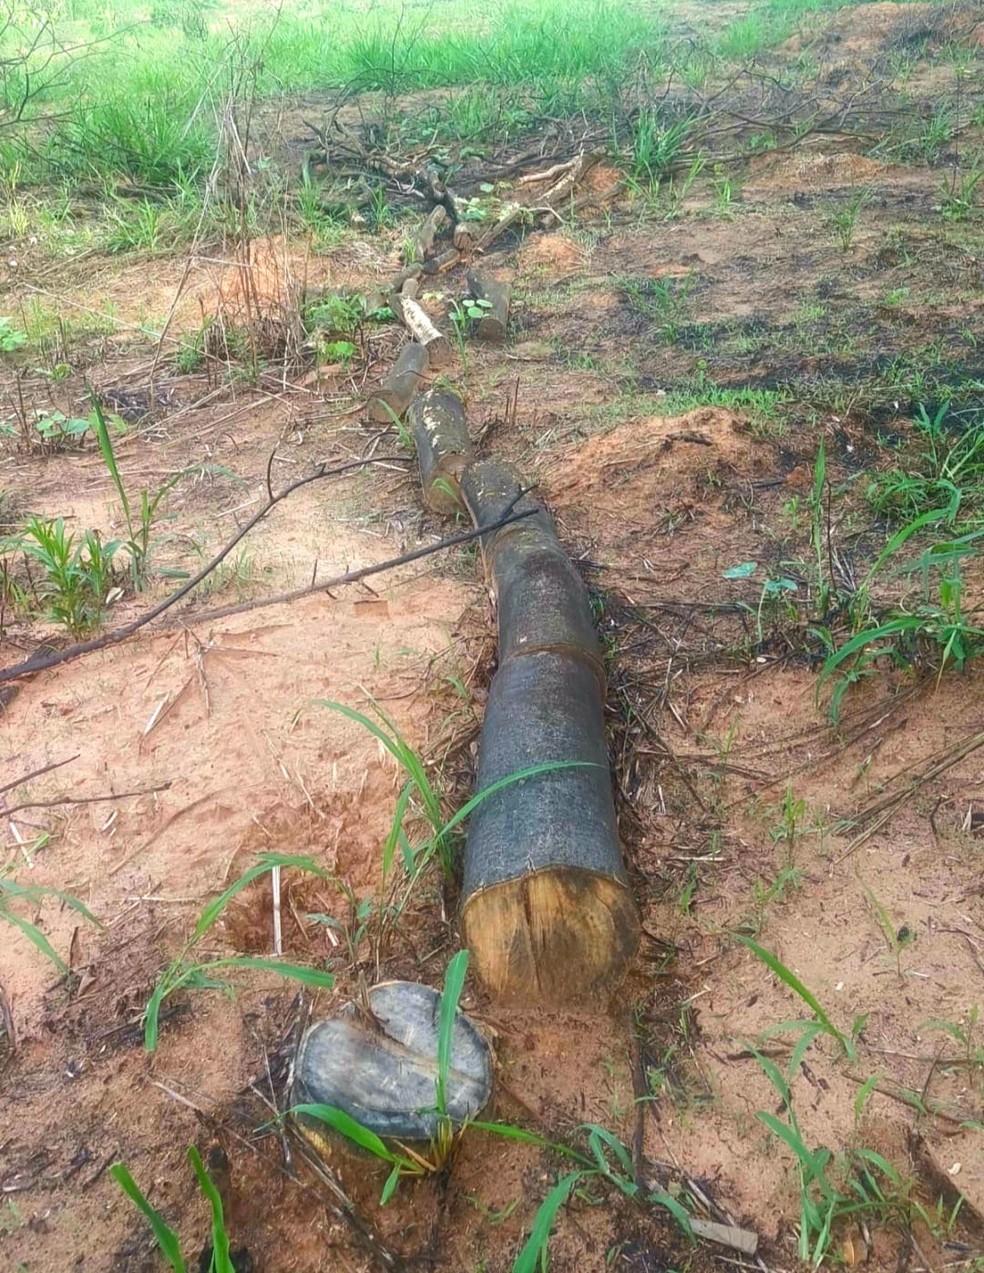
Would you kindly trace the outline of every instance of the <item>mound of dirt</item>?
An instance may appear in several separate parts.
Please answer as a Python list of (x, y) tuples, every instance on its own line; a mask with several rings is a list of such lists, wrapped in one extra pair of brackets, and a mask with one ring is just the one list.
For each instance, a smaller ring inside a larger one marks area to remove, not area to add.
[(577, 507), (583, 511), (598, 531), (609, 525), (651, 519), (658, 505), (685, 502), (696, 494), (699, 483), (712, 484), (739, 471), (746, 477), (764, 469), (769, 451), (754, 440), (741, 417), (725, 409), (700, 408), (678, 417), (655, 417), (629, 421), (609, 433), (591, 439), (574, 454), (546, 473), (542, 485), (552, 504), (560, 510)]

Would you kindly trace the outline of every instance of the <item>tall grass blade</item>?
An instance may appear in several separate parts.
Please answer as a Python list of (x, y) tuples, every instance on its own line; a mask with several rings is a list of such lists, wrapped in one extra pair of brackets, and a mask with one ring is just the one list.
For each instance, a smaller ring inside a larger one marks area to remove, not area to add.
[(15, 926), (19, 928), (30, 941), (65, 975), (69, 974), (70, 968), (54, 949), (45, 934), (31, 922), (6, 909), (1, 909), (0, 918), (6, 919)]
[(37, 902), (50, 898), (57, 899), (98, 927), (104, 927), (101, 921), (74, 895), (51, 887), (36, 885), (24, 885), (12, 880), (0, 879), (0, 893)]
[(468, 966), (469, 954), (466, 949), (456, 953), (449, 963), (445, 976), (444, 986), (440, 1001), (438, 1037), (438, 1067), (436, 1083), (436, 1101), (438, 1113), (442, 1116), (446, 1115), (447, 1078), (450, 1068), (454, 1027)]
[(222, 1199), (213, 1181), (206, 1171), (197, 1148), (193, 1146), (188, 1150), (188, 1156), (199, 1183), (202, 1192), (210, 1204), (212, 1215), (212, 1268), (215, 1273), (236, 1273), (230, 1255), (230, 1245), (225, 1223)]
[(131, 543), (134, 536), (131, 512), (128, 496), (117, 463), (107, 422), (98, 399), (94, 393), (90, 393), (93, 409), (93, 424), (102, 457), (119, 496)]
[(575, 768), (600, 767), (593, 762), (579, 761), (560, 761), (535, 765), (506, 776), (475, 794), (442, 826), (442, 833), (445, 834), (459, 825), (463, 821), (483, 802), (503, 789), (521, 781), (544, 774)]
[(340, 1108), (325, 1104), (313, 1103), (294, 1106), (288, 1112), (293, 1115), (302, 1115), (323, 1122), (357, 1146), (383, 1161), (398, 1166), (403, 1162), (398, 1155), (394, 1154), (380, 1137)]
[(550, 1192), (538, 1210), (529, 1236), (513, 1266), (513, 1273), (536, 1273), (549, 1242), (550, 1236), (558, 1211), (567, 1202), (575, 1185), (584, 1173), (577, 1171), (562, 1177)]
[(771, 971), (811, 1009), (825, 1032), (838, 1041), (847, 1055), (853, 1059), (855, 1051), (849, 1038), (835, 1026), (817, 999), (795, 974), (774, 955), (746, 936), (738, 934), (736, 940), (751, 950), (754, 955), (769, 967)]
[(125, 1193), (144, 1215), (150, 1225), (158, 1245), (174, 1273), (186, 1273), (186, 1267), (181, 1251), (178, 1236), (170, 1227), (159, 1213), (149, 1202), (124, 1164), (116, 1162), (109, 1170), (111, 1175)]
[(291, 867), (310, 872), (323, 878), (328, 878), (328, 873), (309, 856), (271, 853), (264, 853), (257, 864), (250, 868), (217, 898), (207, 905), (201, 914), (186, 949), (195, 944), (216, 922), (232, 899), (256, 879), (273, 869), (274, 866)]

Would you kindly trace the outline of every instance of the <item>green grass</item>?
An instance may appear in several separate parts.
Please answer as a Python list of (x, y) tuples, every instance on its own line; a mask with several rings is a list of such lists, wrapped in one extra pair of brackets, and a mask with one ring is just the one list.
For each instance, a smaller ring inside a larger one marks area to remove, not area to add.
[[(187, 1273), (188, 1265), (183, 1255), (179, 1236), (149, 1201), (125, 1165), (119, 1161), (110, 1168), (110, 1174), (147, 1221), (159, 1249), (174, 1273)], [(236, 1273), (230, 1254), (230, 1244), (221, 1196), (204, 1166), (198, 1149), (193, 1146), (188, 1150), (188, 1157), (200, 1189), (209, 1204), (211, 1215), (211, 1254), (207, 1263), (201, 1262), (196, 1266), (206, 1273)]]
[(196, 951), (234, 898), (256, 880), (276, 869), (296, 868), (326, 879), (328, 875), (311, 859), (303, 856), (268, 853), (261, 855), (258, 862), (246, 871), (202, 911), (194, 929), (178, 954), (161, 974), (144, 1012), (144, 1034), (146, 1051), (155, 1051), (158, 1042), (160, 1013), (167, 999), (180, 990), (231, 990), (225, 974), (238, 970), (256, 970), (272, 972), (294, 981), (317, 988), (329, 988), (335, 983), (332, 975), (320, 969), (291, 964), (281, 960), (237, 955), (212, 959), (196, 959)]
[(95, 531), (87, 530), (80, 536), (67, 530), (63, 517), (50, 520), (33, 517), (18, 534), (0, 542), (0, 553), (10, 555), (21, 554), (34, 567), (40, 569), (40, 577), (29, 570), (29, 581), (19, 585), (19, 600), (28, 605), (35, 599), (49, 620), (62, 625), (75, 637), (83, 636), (102, 624), (109, 593), (117, 577), (115, 559), (123, 544), (117, 540), (104, 543)]
[[(641, 55), (652, 61), (662, 45), (662, 17), (642, 7), (605, 0), (541, 0), (534, 11), (514, 0), (477, 15), (461, 0), (418, 14), (392, 3), (372, 12), (358, 5), (317, 3), (273, 17), (258, 10), (216, 5), (205, 24), (189, 23), (190, 5), (155, 6), (150, 22), (145, 7), (129, 0), (108, 0), (104, 5), (71, 5), (76, 18), (56, 20), (43, 37), (34, 58), (35, 70), (45, 65), (48, 88), (29, 104), (24, 121), (4, 130), (1, 146), (7, 169), (19, 162), (21, 180), (123, 180), (146, 188), (176, 188), (203, 180), (216, 156), (215, 107), (234, 85), (268, 96), (348, 86), (391, 93), (439, 87), (527, 85), (553, 98), (569, 86), (579, 102), (586, 82), (617, 81)], [(6, 33), (4, 48), (12, 50), (37, 33), (38, 23), (21, 7), (17, 22)], [(99, 39), (83, 57), (62, 50)], [(16, 106), (16, 84), (7, 91), (7, 110)]]
[(907, 1191), (899, 1173), (883, 1156), (862, 1146), (837, 1155), (825, 1146), (810, 1148), (799, 1123), (793, 1104), (791, 1083), (803, 1060), (805, 1049), (798, 1046), (790, 1063), (788, 1075), (784, 1075), (770, 1058), (753, 1047), (753, 1055), (781, 1099), (780, 1114), (758, 1110), (757, 1117), (793, 1155), (798, 1176), (800, 1216), (798, 1238), (798, 1256), (816, 1269), (832, 1255), (839, 1230), (847, 1222), (907, 1219), (908, 1207)]
[(18, 906), (36, 916), (44, 901), (55, 900), (98, 927), (102, 927), (100, 922), (77, 897), (57, 889), (44, 886), (22, 884), (10, 877), (9, 873), (0, 873), (0, 920), (18, 929), (62, 974), (67, 975), (70, 971), (69, 967), (57, 952), (38, 924), (19, 912)]

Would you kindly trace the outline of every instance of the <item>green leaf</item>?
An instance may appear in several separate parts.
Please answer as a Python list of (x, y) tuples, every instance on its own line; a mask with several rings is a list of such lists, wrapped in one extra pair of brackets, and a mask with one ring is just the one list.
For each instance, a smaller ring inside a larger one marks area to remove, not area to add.
[(824, 1030), (839, 1042), (847, 1055), (853, 1059), (855, 1052), (851, 1042), (832, 1022), (816, 998), (794, 973), (773, 954), (757, 944), (750, 938), (736, 934), (735, 940), (750, 949), (754, 955), (768, 966), (780, 980), (796, 993), (814, 1013)]
[(478, 805), (505, 788), (521, 781), (541, 775), (574, 768), (601, 767), (593, 762), (573, 761), (542, 763), (510, 774), (478, 792), (444, 824), (441, 830), (442, 836), (452, 830), (470, 815)]
[(376, 1133), (367, 1128), (342, 1109), (326, 1104), (315, 1103), (295, 1105), (288, 1112), (293, 1115), (301, 1115), (321, 1121), (360, 1147), (381, 1160), (396, 1166), (403, 1166), (404, 1160), (393, 1153)]
[(568, 1200), (575, 1184), (585, 1173), (577, 1171), (564, 1176), (552, 1189), (538, 1210), (529, 1236), (513, 1266), (513, 1273), (535, 1273), (543, 1252), (549, 1244), (550, 1235), (559, 1210)]
[(98, 440), (100, 451), (120, 499), (131, 541), (133, 538), (133, 531), (130, 505), (117, 463), (105, 416), (95, 394), (90, 393), (93, 406), (93, 426)]
[(149, 1202), (123, 1163), (117, 1163), (110, 1167), (110, 1174), (124, 1192), (145, 1216), (149, 1223), (159, 1247), (171, 1266), (173, 1273), (186, 1273), (186, 1266), (181, 1252), (179, 1239), (176, 1233)]
[(0, 913), (0, 917), (4, 918), (20, 929), (31, 942), (64, 974), (68, 974), (70, 970), (68, 966), (56, 952), (47, 938), (37, 926), (7, 909), (2, 909)]
[(758, 567), (758, 563), (753, 561), (746, 561), (728, 569), (723, 572), (723, 578), (731, 580), (742, 579), (748, 578), (755, 574)]
[(384, 1184), (380, 1199), (380, 1206), (385, 1206), (390, 1200), (394, 1194), (399, 1183), (401, 1175), (401, 1166), (398, 1162), (392, 1168)]
[(46, 898), (55, 898), (79, 914), (98, 927), (104, 926), (76, 896), (51, 887), (36, 885), (24, 885), (12, 880), (0, 879), (0, 892), (13, 897), (25, 898), (34, 901), (41, 901)]
[(259, 862), (250, 868), (220, 895), (205, 907), (200, 916), (186, 950), (196, 943), (214, 924), (233, 898), (255, 880), (276, 866), (287, 866), (310, 872), (322, 878), (328, 878), (328, 873), (311, 858), (306, 856), (270, 853), (261, 854)]
[(196, 966), (207, 974), (210, 969), (228, 968), (237, 969), (248, 969), (274, 972), (286, 978), (308, 986), (320, 988), (331, 988), (335, 981), (333, 974), (324, 970), (285, 962), (279, 959), (247, 956), (234, 956), (213, 961)]
[(438, 1038), (438, 1069), (436, 1081), (436, 1099), (437, 1111), (442, 1116), (446, 1115), (446, 1092), (447, 1078), (450, 1068), (454, 1028), (469, 961), (468, 950), (460, 950), (450, 960), (445, 976), (444, 987), (440, 1000)]
[(651, 1201), (664, 1207), (676, 1220), (687, 1236), (693, 1239), (693, 1233), (690, 1214), (680, 1201), (664, 1190), (657, 1190), (648, 1195)]
[(568, 1146), (550, 1141), (538, 1134), (513, 1125), (493, 1122), (474, 1121), (468, 1124), (469, 1129), (482, 1131), (508, 1139), (519, 1141), (540, 1148), (552, 1150), (568, 1158), (581, 1163), (586, 1167), (591, 1168), (590, 1160)]
[(413, 780), (408, 780), (402, 789), (397, 800), (390, 829), (383, 847), (382, 864), (382, 874), (385, 881), (391, 868), (396, 848), (400, 841), (404, 821), (414, 789)]
[(224, 1219), (222, 1199), (214, 1183), (206, 1171), (197, 1148), (192, 1146), (187, 1153), (196, 1175), (202, 1192), (210, 1204), (212, 1215), (212, 1268), (215, 1273), (236, 1273), (230, 1255), (230, 1245)]

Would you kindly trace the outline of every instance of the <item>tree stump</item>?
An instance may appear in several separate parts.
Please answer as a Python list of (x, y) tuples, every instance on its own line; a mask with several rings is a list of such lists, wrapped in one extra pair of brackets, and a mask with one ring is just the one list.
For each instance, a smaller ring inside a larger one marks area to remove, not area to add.
[[(440, 994), (432, 988), (411, 982), (396, 981), (378, 984), (368, 992), (368, 1008), (350, 1001), (335, 1017), (311, 1025), (301, 1040), (295, 1062), (291, 1106), (317, 1104), (337, 1107), (382, 1138), (405, 1142), (426, 1143), (434, 1139), (445, 1116), (458, 1126), (477, 1116), (491, 1098), (492, 1068), (490, 1049), (472, 1021), (459, 1010), (453, 1027), (443, 1115), (436, 1107)], [(302, 1133), (326, 1161), (333, 1161), (343, 1147), (338, 1136), (324, 1123), (304, 1113), (293, 1117)]]

